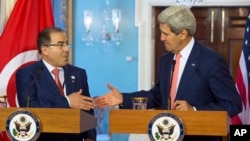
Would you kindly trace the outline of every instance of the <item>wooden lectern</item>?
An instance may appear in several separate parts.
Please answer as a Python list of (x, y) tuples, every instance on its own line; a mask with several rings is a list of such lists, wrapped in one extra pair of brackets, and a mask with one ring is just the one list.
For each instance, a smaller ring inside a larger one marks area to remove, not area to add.
[(5, 131), (6, 129), (6, 122), (9, 116), (13, 113), (18, 110), (26, 110), (31, 112), (35, 115), (37, 116), (40, 121), (41, 128), (41, 132), (46, 133), (79, 133), (95, 128), (97, 125), (96, 119), (94, 116), (79, 109), (63, 108), (0, 108), (0, 131)]
[(224, 137), (228, 136), (229, 130), (229, 118), (226, 111), (178, 111), (156, 110), (124, 110), (120, 109), (118, 110), (110, 110), (109, 121), (109, 132), (112, 133), (117, 133), (140, 134), (147, 134), (148, 132), (148, 127), (150, 122), (153, 118), (155, 116), (161, 113), (167, 113), (165, 112), (171, 113), (175, 115), (181, 119), (184, 125), (184, 131), (185, 135), (195, 135), (218, 136), (224, 136)]

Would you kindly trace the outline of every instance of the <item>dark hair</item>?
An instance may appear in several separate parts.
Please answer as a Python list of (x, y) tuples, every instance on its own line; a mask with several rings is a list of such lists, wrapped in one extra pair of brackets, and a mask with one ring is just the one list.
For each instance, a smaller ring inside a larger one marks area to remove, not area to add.
[(64, 32), (62, 33), (66, 32), (60, 28), (56, 27), (48, 27), (46, 28), (41, 31), (40, 32), (38, 35), (37, 44), (38, 52), (41, 53), (41, 47), (45, 45), (49, 45), (51, 41), (51, 36), (50, 38), (51, 33), (56, 32)]

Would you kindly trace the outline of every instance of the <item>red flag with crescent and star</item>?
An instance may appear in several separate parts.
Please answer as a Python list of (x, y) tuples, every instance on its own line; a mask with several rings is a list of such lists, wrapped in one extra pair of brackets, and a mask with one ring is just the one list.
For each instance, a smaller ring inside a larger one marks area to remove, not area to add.
[[(16, 97), (15, 74), (18, 68), (38, 60), (41, 59), (37, 50), (37, 36), (39, 32), (44, 28), (50, 26), (54, 26), (54, 20), (52, 8), (52, 0), (17, 0), (6, 24), (0, 37), (0, 82), (1, 80), (0, 87), (0, 95), (7, 95), (8, 107), (18, 107), (18, 103)], [(6, 141), (9, 139), (4, 138), (2, 133), (0, 131), (0, 141)]]

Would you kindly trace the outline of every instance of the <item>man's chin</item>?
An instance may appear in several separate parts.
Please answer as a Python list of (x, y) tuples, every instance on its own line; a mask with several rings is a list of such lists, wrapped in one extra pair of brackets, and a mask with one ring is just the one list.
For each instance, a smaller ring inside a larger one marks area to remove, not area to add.
[(64, 66), (68, 64), (68, 60), (65, 60), (62, 64), (62, 66)]
[(169, 52), (171, 52), (171, 50), (167, 47), (165, 45), (165, 50)]

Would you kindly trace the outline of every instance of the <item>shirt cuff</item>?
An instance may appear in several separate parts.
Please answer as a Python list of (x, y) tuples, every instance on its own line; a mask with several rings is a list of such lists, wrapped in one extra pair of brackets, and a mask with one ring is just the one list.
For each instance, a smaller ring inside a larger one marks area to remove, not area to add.
[(196, 111), (197, 111), (196, 107), (193, 106), (193, 110)]
[(69, 99), (66, 95), (65, 97), (67, 100), (70, 107), (71, 107), (71, 104)]

